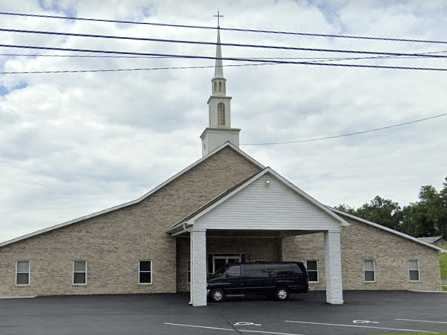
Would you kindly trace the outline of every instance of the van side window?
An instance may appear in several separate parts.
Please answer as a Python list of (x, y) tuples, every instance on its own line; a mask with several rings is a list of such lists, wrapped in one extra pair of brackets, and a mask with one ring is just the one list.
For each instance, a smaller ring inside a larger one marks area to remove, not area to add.
[(243, 268), (243, 275), (249, 277), (258, 277), (256, 278), (262, 277), (266, 277), (270, 276), (265, 265), (259, 264), (251, 264), (249, 265), (245, 265)]
[(301, 269), (295, 264), (277, 264), (273, 267), (269, 268), (269, 271), (271, 271), (273, 276), (280, 277), (287, 277), (294, 276), (294, 275), (302, 273)]
[(241, 265), (234, 265), (229, 267), (228, 267), (225, 273), (227, 275), (231, 277), (239, 277), (241, 273), (240, 266)]

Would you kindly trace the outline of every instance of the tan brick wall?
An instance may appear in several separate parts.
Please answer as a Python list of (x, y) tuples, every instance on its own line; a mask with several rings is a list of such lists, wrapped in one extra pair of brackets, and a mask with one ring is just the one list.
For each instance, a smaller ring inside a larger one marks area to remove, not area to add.
[[(411, 289), (422, 290), (440, 290), (440, 273), (438, 255), (436, 251), (413, 242), (359, 222), (350, 220), (350, 226), (343, 229), (341, 240), (342, 248), (343, 288), (347, 290), (407, 290)], [(324, 237), (322, 232), (283, 239), (283, 259), (293, 261), (318, 260), (320, 273), (319, 283), (310, 285), (314, 289), (325, 289), (324, 248)], [(363, 278), (363, 263), (365, 258), (373, 258), (376, 263), (376, 283), (364, 283)], [(408, 263), (409, 259), (418, 259), (420, 266), (420, 282), (412, 282), (408, 280)]]
[[(167, 228), (203, 205), (222, 192), (257, 172), (259, 168), (231, 149), (226, 148), (178, 178), (139, 204), (128, 207), (25, 240), (0, 249), (0, 296), (54, 295), (65, 294), (103, 294), (165, 292), (176, 292), (176, 241), (166, 234)], [(75, 288), (72, 284), (73, 259), (85, 259), (88, 263), (88, 286)], [(17, 260), (31, 260), (31, 285), (26, 287), (16, 287), (15, 282), (15, 265)], [(143, 286), (138, 284), (138, 260), (151, 259), (153, 263), (153, 285)]]
[[(207, 254), (244, 254), (247, 261), (281, 261), (281, 242), (280, 238), (260, 237), (251, 236), (251, 237), (226, 236), (224, 237), (207, 237)], [(179, 238), (177, 244), (177, 285), (179, 293), (189, 291), (189, 286), (187, 280), (187, 275), (190, 250), (189, 238)]]

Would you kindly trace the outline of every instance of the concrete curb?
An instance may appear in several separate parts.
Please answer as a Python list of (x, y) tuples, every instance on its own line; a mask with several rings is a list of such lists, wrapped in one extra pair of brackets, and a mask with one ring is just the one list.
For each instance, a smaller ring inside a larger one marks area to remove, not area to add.
[(436, 293), (447, 294), (447, 291), (443, 291), (441, 290), (437, 291), (421, 290), (409, 290), (409, 292), (420, 293)]
[(18, 299), (30, 299), (38, 297), (36, 296), (0, 296), (0, 300)]

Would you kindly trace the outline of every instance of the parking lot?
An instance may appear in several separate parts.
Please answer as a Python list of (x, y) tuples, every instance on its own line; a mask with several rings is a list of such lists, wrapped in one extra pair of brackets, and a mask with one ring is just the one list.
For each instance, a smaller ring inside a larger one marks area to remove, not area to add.
[(313, 292), (303, 295), (296, 295), (288, 302), (278, 302), (261, 299), (232, 300), (202, 308), (194, 308), (187, 305), (188, 297), (184, 295), (153, 295), (40, 297), (32, 299), (20, 299), (0, 300), (0, 335), (19, 334), (65, 335), (94, 334), (120, 335), (163, 334), (177, 335), (241, 333), (255, 334), (290, 335), (358, 334), (415, 333), (421, 332), (434, 333), (447, 332), (447, 294), (433, 293), (389, 292), (345, 292), (345, 305), (325, 305), (322, 292)]

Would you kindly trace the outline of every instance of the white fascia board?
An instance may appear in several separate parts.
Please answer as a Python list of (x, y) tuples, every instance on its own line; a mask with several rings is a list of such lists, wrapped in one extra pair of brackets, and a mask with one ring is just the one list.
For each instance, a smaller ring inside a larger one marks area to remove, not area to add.
[(335, 213), (334, 213), (316, 199), (311, 196), (307, 193), (302, 190), (275, 171), (273, 169), (269, 168), (270, 173), (273, 175), (282, 182), (301, 196), (320, 209), (332, 218), (339, 222), (342, 226), (348, 226), (351, 225), (347, 222), (341, 217)]
[(442, 253), (446, 253), (447, 251), (443, 249), (429, 243), (421, 241), (418, 239), (414, 237), (404, 233), (395, 230), (376, 223), (358, 217), (333, 208), (330, 208), (330, 210), (342, 216), (345, 216), (352, 219), (366, 224), (376, 228), (393, 234), (422, 245), (433, 249), (437, 251)]
[(194, 222), (198, 219), (235, 195), (263, 176), (268, 173), (272, 174), (273, 176), (304, 198), (310, 202), (324, 212), (329, 216), (339, 222), (341, 226), (349, 226), (349, 224), (338, 215), (334, 213), (325, 206), (291, 183), (281, 176), (279, 174), (269, 167), (267, 167), (259, 173), (254, 176), (241, 185), (230, 193), (221, 199), (194, 216), (188, 221)]
[(230, 147), (235, 151), (241, 154), (245, 158), (263, 170), (264, 166), (234, 145), (229, 142), (227, 142), (217, 148), (206, 156), (196, 161), (168, 179), (156, 187), (135, 200), (130, 201), (113, 207), (96, 212), (71, 220), (59, 224), (35, 231), (31, 233), (20, 236), (0, 243), (0, 248), (26, 239), (42, 234), (68, 226), (80, 222), (102, 215), (127, 207), (134, 205), (139, 203), (164, 187), (177, 178), (190, 170), (226, 147)]
[[(185, 232), (187, 227), (192, 227), (195, 220), (211, 210), (213, 208), (215, 208), (218, 203), (222, 203), (219, 199), (215, 204), (205, 208), (194, 216), (188, 219), (189, 215), (185, 217), (181, 220), (170, 227), (167, 232), (173, 236), (180, 235), (176, 232), (180, 227), (184, 227), (182, 232)], [(226, 196), (220, 200), (227, 199), (231, 195), (236, 194), (238, 190), (242, 189), (246, 185), (250, 184), (250, 182), (256, 180), (261, 176), (265, 174), (266, 169), (262, 169), (259, 173), (255, 175)], [(212, 202), (216, 198), (217, 198), (227, 191), (225, 191), (213, 199), (209, 201)]]

